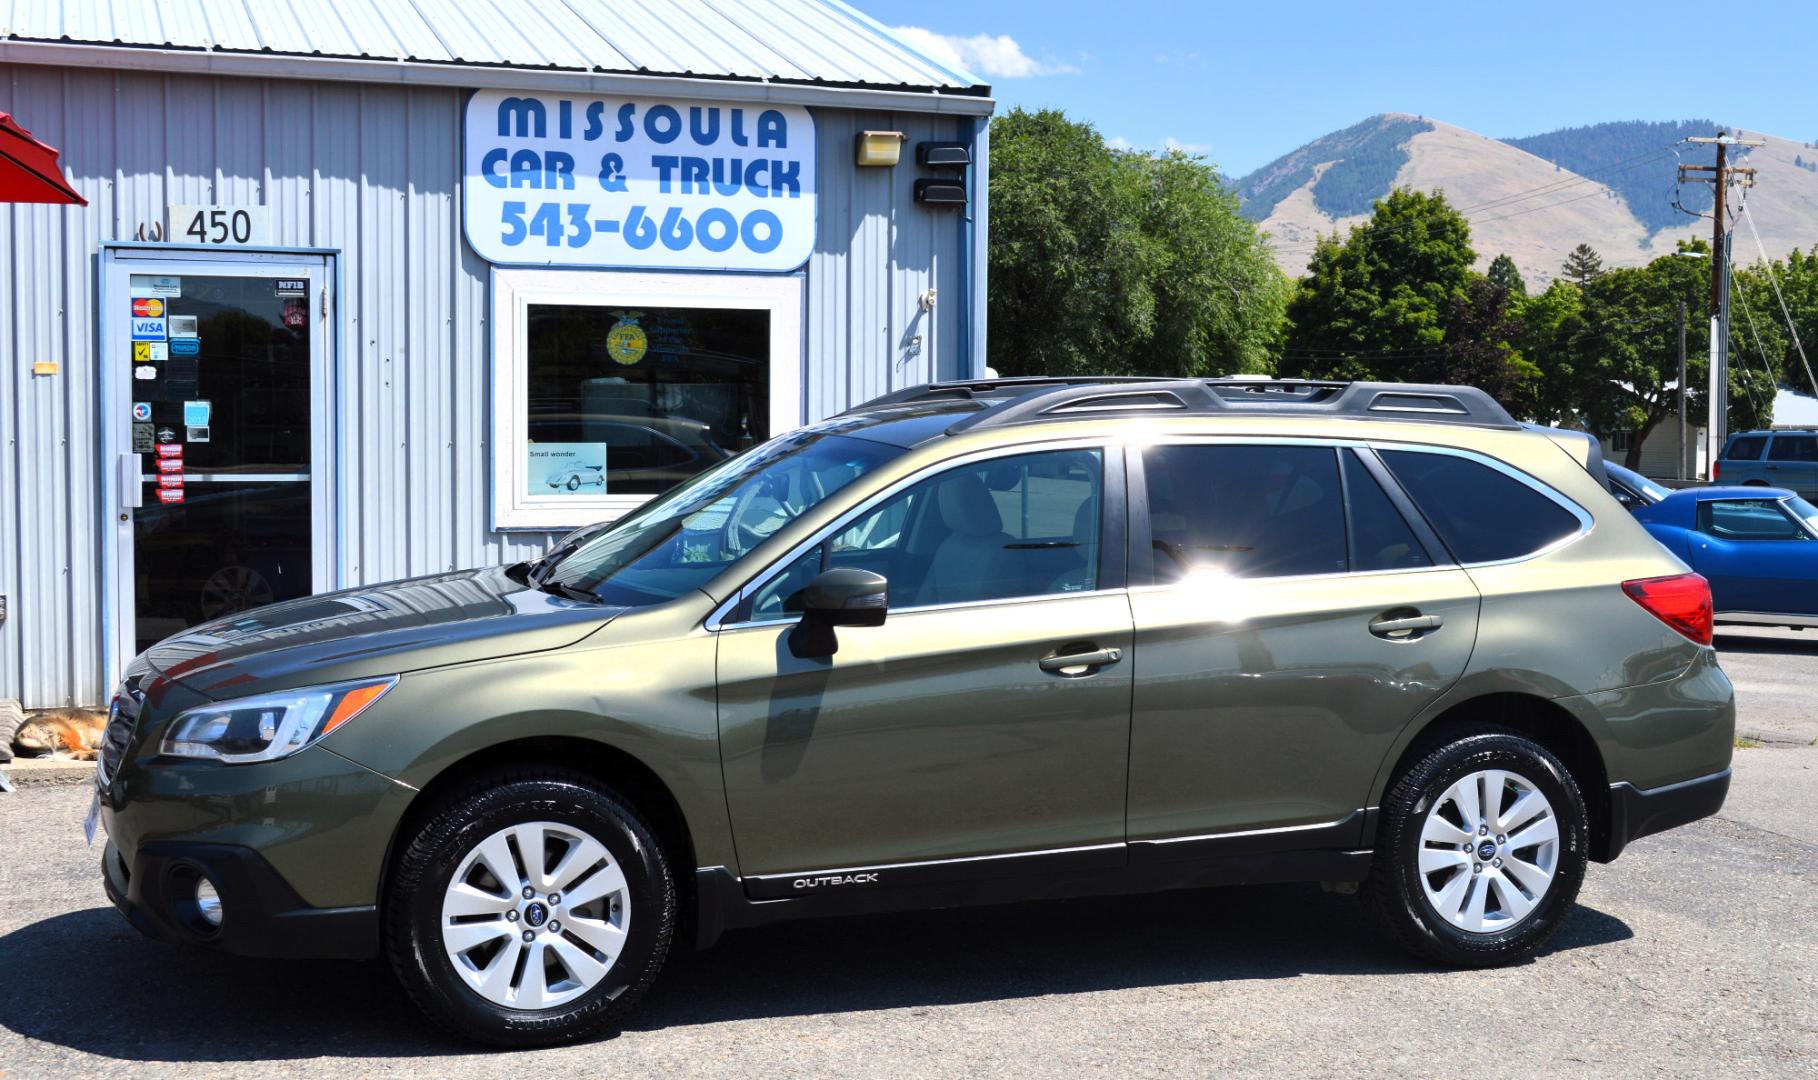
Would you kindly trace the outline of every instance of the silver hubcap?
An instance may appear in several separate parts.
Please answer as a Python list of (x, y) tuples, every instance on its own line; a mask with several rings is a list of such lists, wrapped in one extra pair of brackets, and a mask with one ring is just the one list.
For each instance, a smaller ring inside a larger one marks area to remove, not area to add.
[(1450, 786), (1428, 811), (1422, 831), (1418, 869), (1428, 901), (1439, 915), (1462, 930), (1475, 933), (1499, 933), (1520, 923), (1534, 911), (1550, 887), (1558, 866), (1559, 834), (1557, 817), (1545, 796), (1522, 776), (1501, 770), (1485, 770), (1467, 775)]
[(622, 953), (631, 912), (625, 876), (602, 844), (578, 828), (553, 822), (531, 822), (496, 832), (468, 853), (452, 877), (442, 905), (443, 947), (455, 970), (475, 993), (496, 1004), (523, 1010), (548, 1009), (576, 999), (597, 985)]

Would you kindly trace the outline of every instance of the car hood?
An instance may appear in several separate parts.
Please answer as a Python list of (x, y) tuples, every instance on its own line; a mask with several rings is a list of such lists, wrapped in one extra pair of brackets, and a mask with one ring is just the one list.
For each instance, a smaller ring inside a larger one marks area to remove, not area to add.
[(499, 567), (411, 579), (304, 598), (238, 613), (194, 628), (160, 642), (135, 661), (212, 699), (234, 698), (263, 691), (395, 673), (558, 648), (579, 641), (616, 617), (624, 608), (554, 596), (517, 581)]

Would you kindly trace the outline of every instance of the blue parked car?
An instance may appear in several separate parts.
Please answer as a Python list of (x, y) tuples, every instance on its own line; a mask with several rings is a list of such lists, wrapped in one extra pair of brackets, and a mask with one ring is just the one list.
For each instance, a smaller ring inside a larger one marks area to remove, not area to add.
[(1718, 622), (1797, 627), (1818, 626), (1818, 509), (1791, 490), (1759, 486), (1719, 486), (1674, 490), (1655, 503), (1633, 509), (1634, 516), (1655, 538), (1710, 582)]
[(1639, 473), (1606, 461), (1604, 466), (1608, 488), (1623, 506), (1632, 511), (1658, 502), (1671, 493), (1671, 489)]

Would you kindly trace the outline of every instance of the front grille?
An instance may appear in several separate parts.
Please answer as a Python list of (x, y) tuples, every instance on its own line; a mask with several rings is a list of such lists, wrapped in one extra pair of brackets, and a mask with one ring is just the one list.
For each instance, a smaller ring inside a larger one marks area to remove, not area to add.
[(110, 702), (108, 722), (105, 729), (96, 772), (96, 786), (103, 791), (107, 789), (128, 747), (143, 699), (135, 687), (123, 685)]

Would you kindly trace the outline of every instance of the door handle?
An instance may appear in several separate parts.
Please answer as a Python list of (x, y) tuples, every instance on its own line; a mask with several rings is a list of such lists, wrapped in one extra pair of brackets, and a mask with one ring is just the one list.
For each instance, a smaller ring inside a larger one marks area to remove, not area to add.
[(1084, 674), (1093, 669), (1117, 663), (1122, 659), (1122, 649), (1108, 648), (1094, 651), (1049, 655), (1039, 660), (1038, 665), (1043, 671), (1067, 675)]
[(1420, 636), (1425, 632), (1437, 629), (1443, 624), (1443, 617), (1439, 615), (1418, 615), (1398, 618), (1380, 618), (1372, 621), (1369, 625), (1369, 631), (1380, 637), (1408, 640)]

